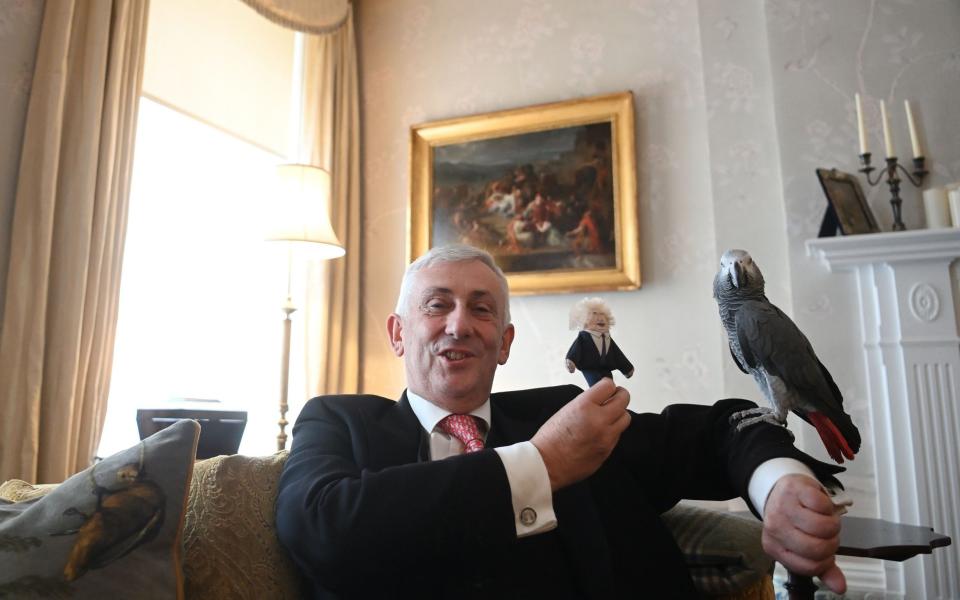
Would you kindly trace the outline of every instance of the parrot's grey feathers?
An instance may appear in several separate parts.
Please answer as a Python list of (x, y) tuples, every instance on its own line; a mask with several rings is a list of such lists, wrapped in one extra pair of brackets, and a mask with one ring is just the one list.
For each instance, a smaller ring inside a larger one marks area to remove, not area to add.
[[(859, 432), (843, 409), (841, 393), (833, 378), (815, 354), (812, 345), (792, 320), (765, 297), (763, 275), (748, 253), (741, 250), (728, 250), (721, 259), (720, 268), (714, 280), (714, 293), (734, 361), (741, 370), (752, 375), (773, 409), (772, 414), (761, 419), (786, 425), (786, 414), (792, 411), (816, 428), (831, 456), (842, 463), (844, 456), (851, 459), (859, 449), (861, 441)], [(749, 422), (759, 422), (760, 418), (752, 417)]]
[(735, 318), (736, 331), (746, 365), (755, 368), (762, 365), (767, 372), (780, 378), (791, 387), (815, 393), (820, 399), (834, 400), (840, 405), (839, 391), (835, 395), (822, 376), (822, 367), (809, 342), (799, 329), (785, 314), (772, 304), (749, 301), (742, 305)]
[(745, 374), (750, 374), (746, 367), (742, 364), (736, 355), (734, 350), (732, 346), (729, 347), (731, 356), (739, 369), (741, 371)]

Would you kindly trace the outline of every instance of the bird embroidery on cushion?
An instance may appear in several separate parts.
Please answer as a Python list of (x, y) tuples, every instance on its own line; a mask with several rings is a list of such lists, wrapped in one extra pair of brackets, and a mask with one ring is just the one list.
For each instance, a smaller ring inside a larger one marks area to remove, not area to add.
[(808, 340), (790, 318), (766, 298), (764, 291), (764, 277), (747, 251), (732, 249), (723, 254), (713, 285), (721, 319), (727, 334), (730, 350), (736, 364), (744, 373), (751, 374), (772, 408), (756, 408), (734, 414), (732, 418), (739, 420), (737, 431), (756, 423), (766, 422), (786, 427), (787, 411), (792, 411), (815, 427), (829, 455), (838, 463), (853, 459), (862, 444), (859, 431), (843, 408), (841, 392), (826, 368), (820, 361)]
[(143, 448), (141, 444), (141, 464), (130, 463), (121, 467), (116, 471), (116, 485), (109, 488), (94, 484), (94, 493), (98, 496), (95, 510), (88, 515), (74, 508), (66, 509), (64, 516), (81, 516), (85, 521), (78, 529), (54, 535), (67, 535), (75, 533), (77, 537), (64, 569), (64, 576), (67, 581), (73, 581), (84, 574), (87, 570), (100, 568), (132, 551), (155, 537), (164, 521), (166, 497), (160, 486), (146, 478), (146, 472), (143, 466)]

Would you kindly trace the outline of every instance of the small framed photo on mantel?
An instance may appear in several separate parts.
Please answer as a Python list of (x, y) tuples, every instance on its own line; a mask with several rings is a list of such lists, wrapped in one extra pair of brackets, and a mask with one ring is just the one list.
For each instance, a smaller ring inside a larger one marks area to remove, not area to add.
[(881, 232), (878, 224), (867, 202), (857, 177), (851, 174), (833, 169), (818, 168), (816, 172), (827, 200), (828, 207), (822, 223), (819, 237), (833, 236), (838, 228), (843, 235), (849, 235)]
[(633, 93), (625, 92), (427, 123), (411, 128), (411, 195), (409, 212), (408, 253), (411, 260), (439, 245), (463, 243), (488, 250), (507, 277), (512, 295), (636, 289), (640, 281)]

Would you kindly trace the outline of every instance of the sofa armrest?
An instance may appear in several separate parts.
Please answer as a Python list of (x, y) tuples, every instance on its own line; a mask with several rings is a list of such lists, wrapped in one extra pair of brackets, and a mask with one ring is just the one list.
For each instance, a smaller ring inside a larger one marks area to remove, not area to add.
[(214, 457), (196, 462), (183, 531), (183, 564), (186, 600), (216, 598), (297, 599), (301, 597), (298, 572), (281, 546), (275, 530), (275, 503), (279, 478), (287, 453), (281, 452), (270, 456), (252, 457), (240, 455)]

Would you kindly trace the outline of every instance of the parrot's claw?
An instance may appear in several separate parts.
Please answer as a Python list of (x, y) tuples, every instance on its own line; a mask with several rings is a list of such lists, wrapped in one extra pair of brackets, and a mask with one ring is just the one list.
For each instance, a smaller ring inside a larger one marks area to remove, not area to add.
[(778, 426), (783, 427), (790, 436), (792, 441), (795, 441), (795, 436), (787, 427), (786, 418), (780, 418), (776, 411), (770, 408), (760, 407), (750, 409), (733, 413), (729, 418), (729, 422), (732, 424), (736, 423), (736, 430), (739, 432), (746, 428), (759, 423), (767, 423)]
[(748, 419), (746, 418), (770, 415), (774, 413), (773, 409), (765, 407), (757, 407), (754, 408), (736, 412), (729, 417), (729, 423), (733, 424)]

